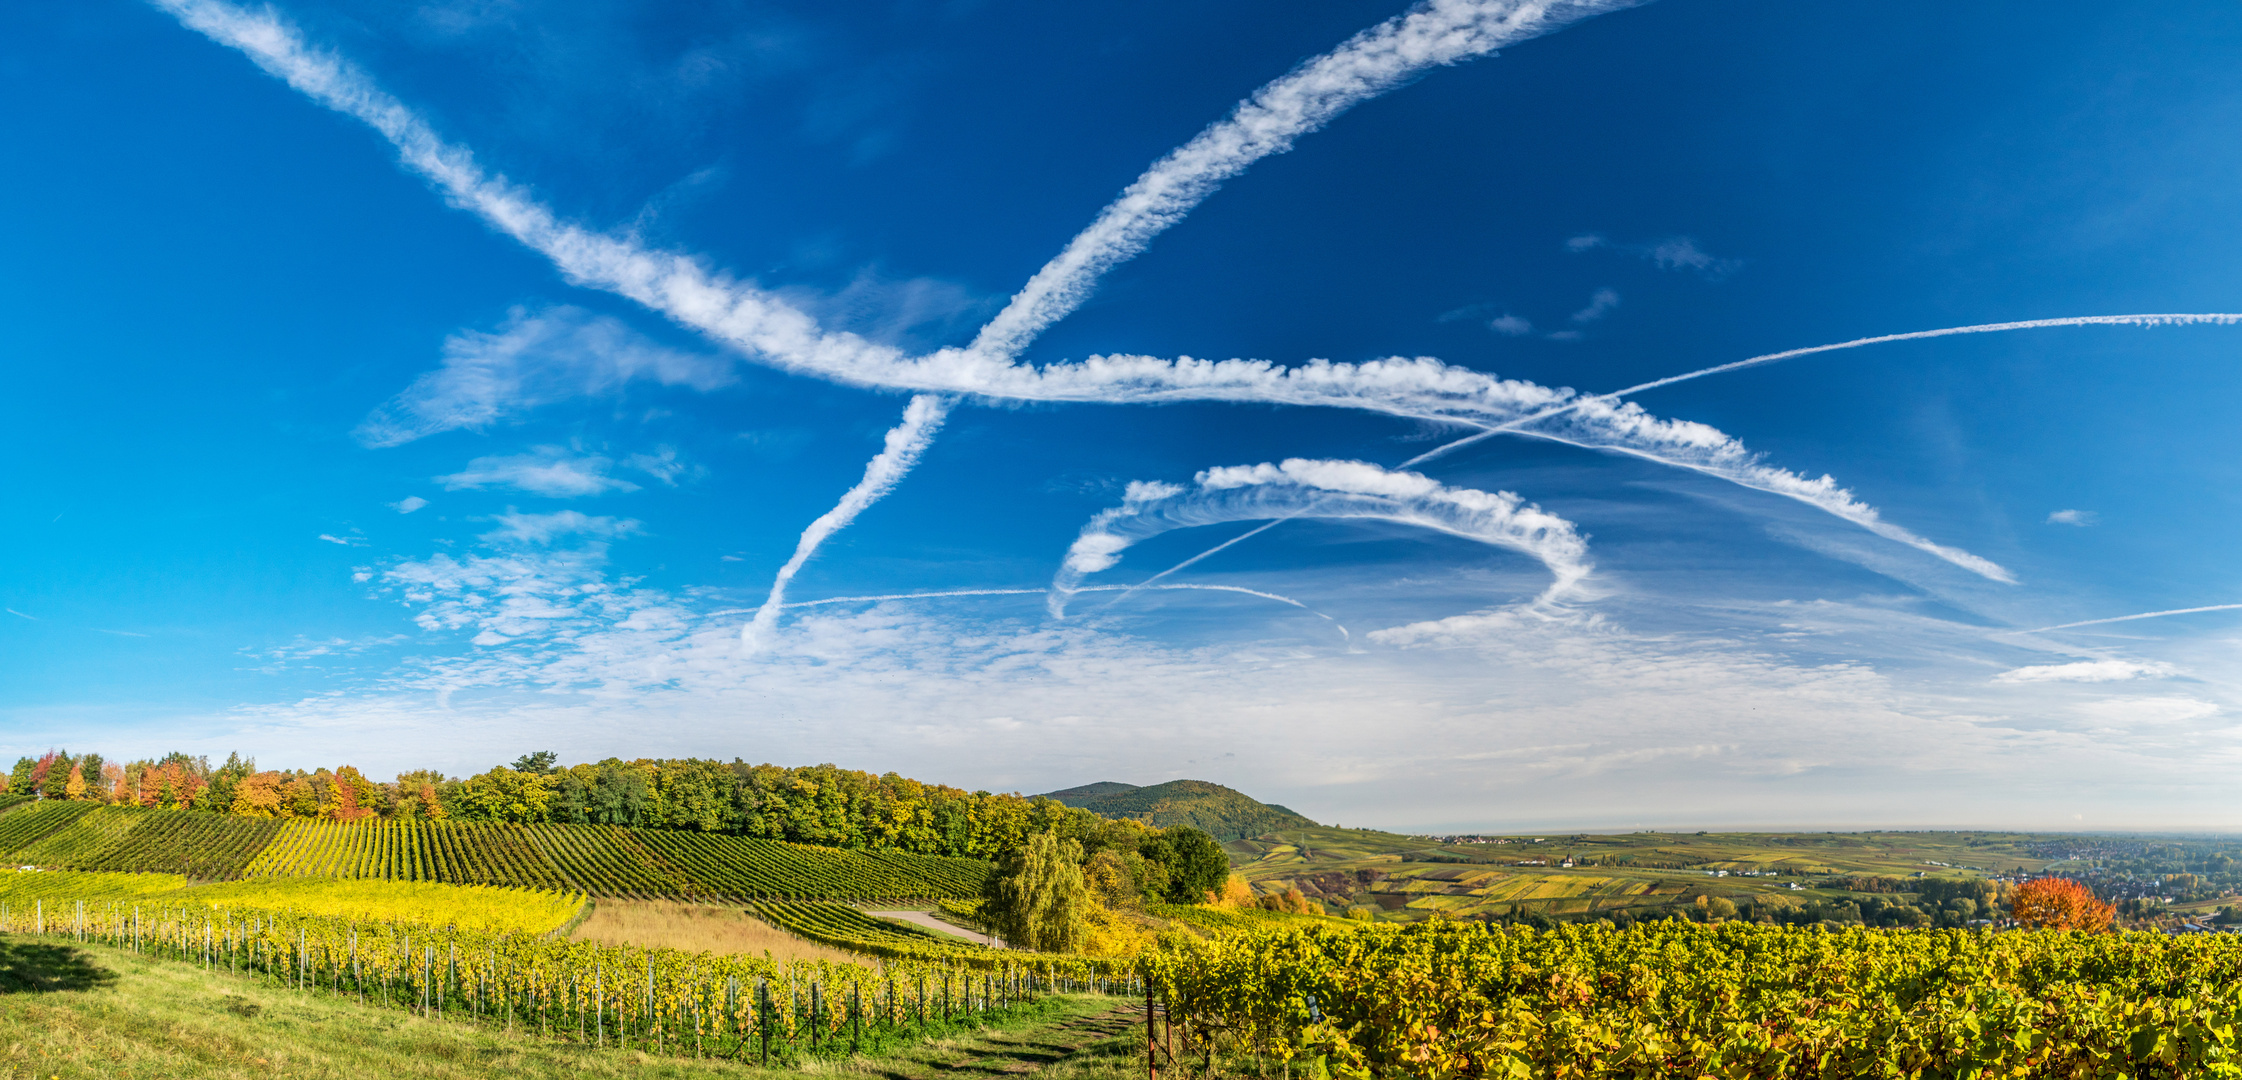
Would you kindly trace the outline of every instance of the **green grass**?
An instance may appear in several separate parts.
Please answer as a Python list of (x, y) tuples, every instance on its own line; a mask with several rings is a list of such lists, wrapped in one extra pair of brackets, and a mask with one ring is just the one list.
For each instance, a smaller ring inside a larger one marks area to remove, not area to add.
[(0, 935), (0, 1078), (76, 1078), (116, 1080), (272, 1077), (399, 1078), (503, 1077), (509, 1080), (574, 1077), (800, 1077), (808, 1073), (913, 1080), (942, 1076), (980, 1080), (1034, 1069), (1051, 1080), (1118, 1080), (1141, 1073), (1118, 998), (1055, 996), (1032, 1016), (958, 1028), (932, 1039), (903, 1045), (879, 1057), (827, 1058), (766, 1070), (742, 1064), (586, 1048), (558, 1040), (412, 1016), (322, 994), (303, 995), (173, 961), (147, 959), (119, 949)]

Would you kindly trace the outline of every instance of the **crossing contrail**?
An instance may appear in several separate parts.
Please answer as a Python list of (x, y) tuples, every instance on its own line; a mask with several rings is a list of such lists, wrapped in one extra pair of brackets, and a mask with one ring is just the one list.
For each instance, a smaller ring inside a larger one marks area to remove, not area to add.
[(861, 480), (845, 494), (837, 506), (812, 522), (799, 538), (796, 551), (777, 573), (766, 600), (753, 619), (741, 628), (742, 644), (752, 649), (775, 624), (788, 584), (826, 537), (850, 524), (859, 513), (898, 483), (917, 461), (947, 415), (948, 404), (932, 394), (913, 397), (901, 423), (887, 433), (883, 450), (870, 461)]
[[(1344, 638), (1351, 641), (1351, 633), (1331, 616), (1292, 598), (1266, 591), (1237, 586), (1203, 583), (1182, 583), (1160, 584), (1139, 583), (1131, 585), (1107, 584), (1083, 586), (1076, 592), (1133, 592), (1139, 590), (1164, 591), (1207, 591), (1235, 593), (1269, 600), (1292, 606), (1332, 623)], [(780, 606), (790, 609), (843, 604), (957, 597), (1033, 595), (1047, 595), (1048, 588), (1022, 589), (966, 589), (822, 598), (816, 600), (788, 602)], [(708, 613), (712, 617), (759, 609), (731, 609)]]
[(1155, 482), (1130, 483), (1121, 505), (1096, 514), (1070, 546), (1049, 591), (1048, 607), (1053, 617), (1063, 617), (1068, 598), (1084, 590), (1082, 579), (1116, 565), (1127, 547), (1169, 531), (1231, 521), (1297, 517), (1380, 520), (1429, 529), (1528, 554), (1542, 562), (1555, 579), (1536, 602), (1556, 599), (1590, 572), (1586, 543), (1571, 523), (1509, 493), (1450, 487), (1416, 473), (1391, 471), (1364, 462), (1289, 459), (1281, 463), (1208, 469), (1198, 474), (1191, 487)]
[(2242, 321), (2242, 313), (2181, 313), (2067, 317), (1972, 325), (1860, 338), (1844, 342), (1791, 349), (1657, 379), (1604, 394), (1578, 398), (1483, 430), (1443, 445), (1405, 461), (1400, 467), (1407, 469), (1500, 434), (1511, 432), (1529, 424), (1581, 408), (1595, 401), (1608, 402), (1671, 385), (1809, 355), (1858, 348), (1871, 345), (1949, 336), (2047, 328), (2104, 325), (2126, 325), (2144, 327), (2175, 325), (2231, 325)]
[(2242, 610), (2242, 604), (2226, 604), (2158, 611), (2106, 618), (2080, 621), (2025, 630), (2000, 631), (2005, 634), (2037, 633), (2074, 628), (2197, 613)]

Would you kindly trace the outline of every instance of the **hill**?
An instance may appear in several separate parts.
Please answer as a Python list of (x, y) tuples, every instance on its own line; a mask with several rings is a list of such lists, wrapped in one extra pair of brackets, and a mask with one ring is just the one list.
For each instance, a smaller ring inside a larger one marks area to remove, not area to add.
[(1134, 818), (1162, 828), (1189, 825), (1226, 841), (1258, 836), (1284, 829), (1313, 827), (1315, 823), (1286, 807), (1262, 803), (1234, 789), (1210, 782), (1184, 779), (1147, 787), (1102, 781), (1045, 795), (1067, 806), (1086, 809), (1108, 818)]

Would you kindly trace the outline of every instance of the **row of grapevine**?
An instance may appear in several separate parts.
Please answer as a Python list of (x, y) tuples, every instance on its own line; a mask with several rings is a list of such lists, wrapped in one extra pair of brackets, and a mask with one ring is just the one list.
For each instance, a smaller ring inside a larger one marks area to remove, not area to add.
[(149, 815), (158, 812), (129, 807), (102, 806), (79, 816), (71, 823), (50, 833), (43, 839), (22, 849), (14, 857), (19, 863), (44, 866), (67, 866), (103, 848), (130, 832)]
[[(747, 909), (761, 919), (803, 937), (859, 953), (893, 959), (956, 963), (972, 966), (1000, 966), (1023, 954), (1004, 951), (906, 925), (875, 918), (853, 905), (815, 901), (761, 900), (748, 902)], [(1091, 967), (1102, 971), (1110, 962), (1090, 962)]]
[(884, 900), (978, 895), (989, 868), (979, 861), (897, 853), (871, 854), (714, 834), (644, 831), (637, 838), (707, 895), (734, 898), (842, 898)]
[(569, 924), (582, 910), (586, 898), (582, 894), (423, 882), (400, 882), (369, 879), (280, 878), (197, 884), (178, 874), (50, 871), (0, 873), (0, 902), (21, 909), (63, 901), (122, 902), (154, 908), (169, 905), (323, 915), (538, 934), (549, 933)]
[(1329, 926), (1200, 938), (1168, 937), (1141, 958), (1147, 979), (1190, 1046), (1256, 1048), (1341, 1076), (1646, 1078), (2031, 1077), (2242, 1078), (2242, 941), (2222, 935), (1874, 930), (1660, 922), (1620, 931), (1576, 925), (1545, 933), (1438, 921), (1408, 926)]
[(657, 1053), (763, 1058), (855, 1049), (866, 1040), (939, 1034), (951, 1019), (1027, 1005), (1065, 979), (1079, 985), (1085, 975), (1049, 960), (984, 971), (934, 964), (892, 963), (878, 968), (818, 961), (780, 964), (764, 959), (620, 946), (389, 922), (113, 902), (40, 900), (29, 907), (0, 902), (0, 931), (67, 937), (240, 973), (287, 987), (411, 1010), (430, 1017), (517, 1027), (562, 1039)]
[(525, 826), (485, 823), (424, 822), (380, 822), (340, 823), (291, 819), (281, 824), (278, 834), (245, 869), (252, 878), (317, 877), (429, 881), (544, 889), (565, 889), (572, 886), (548, 861)]
[(528, 827), (530, 835), (561, 875), (593, 895), (647, 898), (674, 898), (696, 895), (692, 883), (662, 864), (634, 837), (634, 830), (618, 826), (541, 824)]
[(336, 823), (292, 820), (247, 870), (249, 877), (372, 877), (545, 888), (575, 888), (594, 895), (657, 898), (838, 898), (884, 900), (978, 895), (989, 866), (980, 861), (893, 853), (867, 854), (722, 835), (576, 825), (503, 825), (476, 823)]
[(887, 852), (858, 852), (723, 835), (588, 825), (282, 820), (109, 807), (83, 802), (51, 801), (0, 814), (0, 858), (17, 851), (20, 863), (70, 869), (182, 873), (203, 880), (298, 877), (424, 881), (587, 892), (599, 896), (707, 899), (946, 899), (978, 896), (990, 865), (977, 860)]
[[(230, 817), (157, 810), (139, 810), (135, 826), (87, 855), (74, 859), (58, 859), (50, 864), (81, 870), (98, 871), (174, 873), (205, 881), (229, 881), (241, 877), (250, 861), (267, 847), (282, 825), (278, 820)], [(85, 829), (82, 821), (73, 831)]]
[(19, 806), (0, 815), (0, 858), (14, 858), (19, 852), (38, 843), (54, 832), (73, 823), (96, 808), (94, 802), (46, 800), (35, 804)]

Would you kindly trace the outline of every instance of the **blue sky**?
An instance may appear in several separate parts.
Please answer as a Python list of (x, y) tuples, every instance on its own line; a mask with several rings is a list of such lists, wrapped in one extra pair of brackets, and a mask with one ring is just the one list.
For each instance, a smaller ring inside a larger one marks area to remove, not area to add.
[[(0, 10), (7, 341), (0, 424), (9, 478), (0, 563), (0, 751), (254, 752), (265, 765), (477, 770), (527, 751), (822, 761), (1006, 791), (1190, 776), (1228, 783), (1331, 822), (1414, 828), (1796, 824), (2233, 827), (2242, 610), (2038, 628), (2241, 601), (2237, 320), (2026, 327), (1830, 350), (1615, 398), (1609, 391), (1757, 356), (1884, 335), (2077, 316), (2241, 313), (2242, 15), (2229, 6), (1449, 2), (1435, 5), (639, 4), (513, 0), (396, 4), (98, 0)], [(1405, 468), (1403, 462), (1490, 427), (1501, 432)]]

